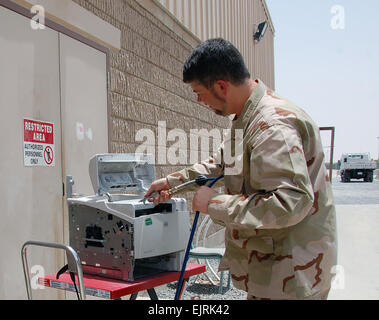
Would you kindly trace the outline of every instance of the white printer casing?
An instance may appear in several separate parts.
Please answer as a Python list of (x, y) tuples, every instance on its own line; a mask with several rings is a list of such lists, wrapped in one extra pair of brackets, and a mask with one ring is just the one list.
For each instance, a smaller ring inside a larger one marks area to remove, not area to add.
[(78, 254), (82, 262), (83, 272), (122, 280), (131, 281), (144, 276), (165, 271), (180, 271), (182, 265), (189, 236), (189, 213), (186, 207), (186, 200), (174, 198), (157, 206), (149, 202), (141, 202), (145, 193), (155, 179), (155, 171), (151, 156), (142, 154), (99, 154), (90, 159), (89, 172), (95, 195), (76, 198), (68, 198), (70, 245)]

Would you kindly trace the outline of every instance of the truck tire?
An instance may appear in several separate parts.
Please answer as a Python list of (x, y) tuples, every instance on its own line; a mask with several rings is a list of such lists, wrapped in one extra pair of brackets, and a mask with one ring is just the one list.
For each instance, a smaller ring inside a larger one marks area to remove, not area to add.
[(373, 171), (369, 171), (366, 173), (365, 180), (364, 178), (365, 182), (371, 182), (372, 184), (373, 180)]
[(343, 175), (343, 181), (346, 183), (350, 182), (350, 173), (347, 171), (345, 171)]

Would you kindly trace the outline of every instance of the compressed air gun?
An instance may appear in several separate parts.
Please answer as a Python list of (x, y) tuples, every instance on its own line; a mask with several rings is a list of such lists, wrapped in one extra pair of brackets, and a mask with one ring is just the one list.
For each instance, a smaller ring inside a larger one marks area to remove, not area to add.
[[(207, 178), (207, 177), (203, 175), (199, 175), (195, 180), (192, 180), (172, 188), (166, 191), (170, 196), (183, 191), (191, 186), (195, 184), (199, 186), (203, 186), (209, 181), (213, 181), (216, 179), (214, 178)], [(154, 198), (158, 193), (159, 192), (153, 192), (152, 194), (147, 197), (145, 197), (139, 202), (143, 202), (145, 205), (146, 200), (150, 198)]]

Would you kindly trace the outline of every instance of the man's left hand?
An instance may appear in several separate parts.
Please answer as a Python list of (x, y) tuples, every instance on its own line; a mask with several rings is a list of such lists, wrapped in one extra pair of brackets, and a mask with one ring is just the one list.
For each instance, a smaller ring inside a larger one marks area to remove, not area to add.
[(208, 214), (208, 206), (211, 199), (216, 192), (215, 190), (210, 188), (206, 186), (201, 186), (197, 191), (194, 196), (193, 201), (193, 210), (194, 212), (198, 211), (204, 214)]

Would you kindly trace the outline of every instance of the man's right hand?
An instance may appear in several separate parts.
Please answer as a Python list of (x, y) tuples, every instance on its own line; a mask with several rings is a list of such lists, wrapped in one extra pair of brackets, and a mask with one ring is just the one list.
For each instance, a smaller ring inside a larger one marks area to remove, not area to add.
[(158, 194), (154, 197), (148, 199), (149, 202), (154, 202), (155, 205), (158, 205), (159, 203), (166, 202), (171, 199), (171, 196), (164, 190), (168, 190), (170, 189), (170, 185), (168, 183), (167, 178), (163, 178), (157, 180), (152, 183), (149, 189), (145, 194), (144, 196), (147, 197), (151, 195), (152, 193), (157, 192)]

